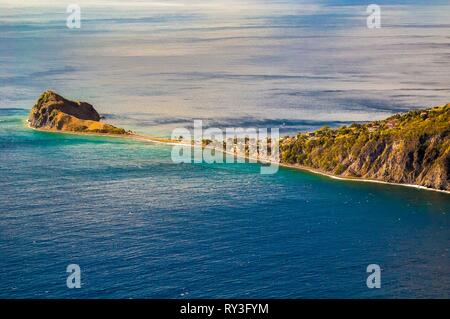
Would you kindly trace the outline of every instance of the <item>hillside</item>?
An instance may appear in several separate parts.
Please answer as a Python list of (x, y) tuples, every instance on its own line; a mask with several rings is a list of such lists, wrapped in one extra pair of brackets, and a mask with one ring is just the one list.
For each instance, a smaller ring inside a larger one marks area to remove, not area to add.
[(366, 124), (354, 124), (336, 129), (325, 127), (312, 133), (303, 133), (293, 137), (287, 137), (280, 141), (281, 162), (294, 165), (305, 166), (338, 176), (364, 178), (396, 183), (413, 184), (441, 190), (450, 190), (450, 104), (423, 110), (413, 111), (403, 114), (398, 114), (381, 121), (376, 121)]
[(126, 130), (104, 123), (100, 122), (100, 116), (91, 104), (84, 102), (75, 102), (66, 99), (52, 91), (46, 91), (41, 95), (36, 103), (31, 110), (29, 115), (28, 122), (31, 127), (41, 129), (73, 132), (112, 134), (127, 134)]

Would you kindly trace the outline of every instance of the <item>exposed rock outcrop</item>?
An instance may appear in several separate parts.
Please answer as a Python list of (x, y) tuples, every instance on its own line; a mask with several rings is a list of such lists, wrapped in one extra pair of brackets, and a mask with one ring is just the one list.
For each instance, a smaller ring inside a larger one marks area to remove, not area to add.
[(46, 91), (41, 95), (29, 114), (28, 122), (31, 127), (39, 129), (77, 132), (111, 134), (127, 134), (128, 132), (121, 128), (118, 128), (108, 124), (100, 122), (100, 115), (91, 104), (84, 102), (77, 102), (68, 100), (52, 91)]
[(383, 121), (377, 121), (366, 124), (355, 124), (337, 129), (323, 128), (313, 133), (299, 134), (294, 137), (286, 137), (280, 142), (281, 158), (282, 163), (304, 166), (319, 170), (336, 176), (364, 178), (396, 183), (411, 184), (442, 190), (450, 191), (450, 104), (442, 106), (395, 115)]

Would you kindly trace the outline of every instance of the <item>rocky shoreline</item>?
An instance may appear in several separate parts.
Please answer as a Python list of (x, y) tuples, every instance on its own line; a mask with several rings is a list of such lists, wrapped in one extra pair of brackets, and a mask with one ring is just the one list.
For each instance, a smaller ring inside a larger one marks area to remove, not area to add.
[[(357, 124), (336, 129), (325, 128), (309, 133), (300, 133), (293, 137), (282, 137), (279, 142), (280, 158), (277, 164), (284, 167), (308, 171), (341, 180), (370, 182), (405, 186), (450, 193), (450, 104), (442, 106), (395, 115), (383, 121), (377, 121), (362, 125)], [(129, 138), (134, 140), (172, 145), (179, 144), (190, 146), (195, 144), (172, 139), (144, 136), (100, 122), (101, 117), (91, 105), (85, 102), (76, 102), (70, 101), (51, 91), (45, 91), (31, 110), (28, 122), (30, 128), (50, 132)], [(275, 163), (257, 154), (249, 154), (249, 151), (238, 152), (236, 147), (231, 154), (226, 148), (214, 147), (217, 151), (265, 163)], [(202, 147), (212, 148), (202, 141)]]

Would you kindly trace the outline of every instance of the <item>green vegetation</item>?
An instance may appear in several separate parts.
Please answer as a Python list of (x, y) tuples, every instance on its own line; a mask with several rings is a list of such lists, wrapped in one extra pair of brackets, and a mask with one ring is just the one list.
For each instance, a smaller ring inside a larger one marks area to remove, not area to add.
[(306, 166), (336, 175), (368, 178), (401, 183), (411, 183), (441, 189), (449, 189), (450, 155), (450, 104), (447, 105), (395, 115), (383, 121), (377, 121), (366, 124), (354, 124), (336, 129), (325, 127), (311, 133), (298, 134), (294, 137), (286, 137), (280, 142), (281, 162), (290, 164)]

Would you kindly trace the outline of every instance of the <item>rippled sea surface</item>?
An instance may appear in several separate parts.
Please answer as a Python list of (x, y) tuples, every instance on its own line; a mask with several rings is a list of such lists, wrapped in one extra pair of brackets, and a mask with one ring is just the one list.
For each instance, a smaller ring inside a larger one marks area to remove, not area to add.
[[(276, 175), (261, 175), (257, 164), (173, 164), (170, 147), (113, 138), (85, 137), (32, 131), (24, 126), (27, 113), (43, 90), (52, 89), (68, 98), (89, 101), (112, 124), (152, 135), (169, 135), (174, 127), (190, 127), (195, 119), (205, 120), (205, 126), (280, 128), (281, 134), (384, 118), (396, 112), (450, 103), (450, 6), (448, 0), (377, 0), (382, 12), (380, 29), (367, 29), (366, 0), (257, 0), (75, 1), (81, 5), (82, 29), (67, 29), (67, 0), (0, 0), (0, 298), (125, 298), (284, 297), (288, 298), (373, 297), (449, 297), (450, 293), (450, 195), (395, 186), (339, 181), (308, 173), (283, 168)], [(366, 266), (378, 263), (382, 268), (382, 289), (366, 288)], [(82, 274), (82, 289), (66, 288), (66, 266), (79, 263)]]
[(193, 119), (203, 119), (219, 126), (249, 126), (278, 127), (288, 132), (316, 128), (337, 121), (365, 121), (382, 119), (396, 112), (450, 103), (450, 22), (450, 4), (448, 0), (376, 0), (381, 7), (381, 29), (367, 29), (367, 0), (362, 0), (134, 0), (78, 0), (81, 10), (81, 29), (66, 28), (66, 0), (0, 0), (0, 108), (30, 108), (43, 90), (52, 89), (69, 98), (88, 101), (111, 121), (135, 129), (155, 132), (191, 124)]
[[(45, 298), (140, 298), (267, 297), (299, 298), (304, 297), (450, 297), (449, 255), (450, 195), (404, 187), (339, 181), (304, 172), (282, 169), (276, 175), (260, 175), (258, 164), (174, 164), (170, 157), (171, 147), (110, 138), (86, 137), (32, 131), (25, 127), (26, 110), (2, 109), (0, 117), (0, 298), (30, 297)], [(82, 272), (82, 289), (66, 289), (66, 266), (73, 263), (79, 264)], [(382, 289), (366, 288), (366, 266), (374, 263), (382, 266)]]

